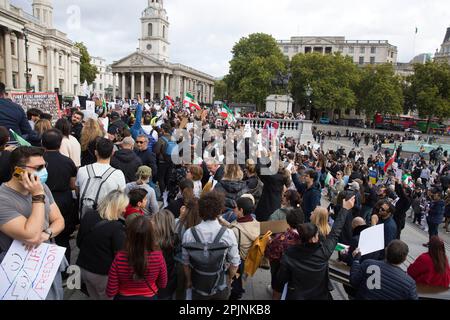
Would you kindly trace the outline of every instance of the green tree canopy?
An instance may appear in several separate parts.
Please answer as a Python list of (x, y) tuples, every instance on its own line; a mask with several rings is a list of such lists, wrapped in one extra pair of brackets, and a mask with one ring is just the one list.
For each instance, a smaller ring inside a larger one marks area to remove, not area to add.
[(339, 54), (329, 55), (324, 55), (316, 53), (307, 53), (294, 56), (291, 62), (291, 70), (292, 74), (291, 83), (292, 94), (299, 105), (304, 108), (308, 107), (309, 102), (307, 92), (308, 85), (312, 89), (310, 98), (315, 109), (322, 110), (331, 110), (338, 109), (343, 110), (355, 107), (357, 100), (353, 89), (357, 85), (359, 77), (358, 69), (354, 64), (351, 58), (343, 56)]
[(256, 33), (243, 38), (235, 45), (232, 51), (233, 57), (230, 63), (230, 74), (225, 78), (228, 88), (228, 96), (237, 102), (244, 102), (255, 103), (260, 111), (265, 108), (265, 99), (272, 93), (272, 81), (280, 71), (286, 73), (287, 60), (283, 55), (277, 44), (276, 40), (272, 36), (261, 33)]
[(358, 105), (360, 109), (364, 111), (369, 118), (372, 118), (376, 113), (396, 115), (403, 114), (404, 104), (402, 84), (402, 78), (396, 75), (392, 64), (383, 64), (379, 65), (369, 65), (363, 68), (361, 72), (362, 73), (361, 80), (358, 87)]
[(415, 73), (408, 79), (410, 83), (410, 92), (412, 103), (419, 113), (419, 117), (431, 119), (435, 117), (442, 119), (450, 117), (450, 66), (448, 63), (436, 62), (428, 62), (425, 64), (415, 64), (414, 67)]
[(89, 52), (83, 42), (78, 42), (74, 45), (79, 48), (81, 54), (80, 69), (80, 79), (81, 83), (84, 83), (84, 81), (87, 81), (88, 85), (92, 84), (95, 80), (98, 73), (98, 71), (97, 67), (91, 64), (90, 61), (91, 61)]
[(225, 80), (217, 80), (219, 81), (215, 81), (214, 88), (214, 99), (222, 101), (229, 100), (228, 89), (228, 88), (227, 84)]

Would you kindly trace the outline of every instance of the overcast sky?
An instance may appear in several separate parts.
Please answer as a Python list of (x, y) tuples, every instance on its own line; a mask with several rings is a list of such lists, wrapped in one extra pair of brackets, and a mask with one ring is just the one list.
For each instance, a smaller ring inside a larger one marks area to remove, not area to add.
[[(296, 35), (309, 36), (344, 36), (349, 40), (387, 40), (398, 47), (399, 53), (398, 62), (408, 62), (419, 53), (433, 53), (441, 45), (447, 27), (450, 27), (450, 6), (447, 0), (284, 0), (164, 0), (170, 21), (169, 38), (171, 45), (171, 62), (182, 63), (218, 77), (227, 74), (233, 45), (242, 37), (255, 32), (269, 33), (279, 40), (287, 40)], [(110, 63), (132, 53), (137, 48), (140, 35), (140, 18), (142, 11), (148, 6), (148, 0), (54, 0), (54, 25), (62, 31), (66, 32), (71, 40), (84, 42), (92, 55), (104, 57)], [(10, 0), (11, 3), (31, 12), (31, 0)], [(79, 27), (73, 12), (81, 12)], [(414, 46), (414, 38), (416, 25), (419, 29)]]

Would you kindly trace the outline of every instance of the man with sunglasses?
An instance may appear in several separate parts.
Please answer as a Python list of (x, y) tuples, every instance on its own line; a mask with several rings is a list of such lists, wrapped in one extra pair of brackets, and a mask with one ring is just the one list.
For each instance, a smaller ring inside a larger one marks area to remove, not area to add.
[[(13, 241), (17, 240), (22, 242), (29, 251), (43, 243), (49, 243), (65, 229), (65, 223), (60, 211), (54, 200), (51, 192), (45, 184), (48, 177), (43, 149), (31, 147), (20, 147), (11, 153), (10, 161), (12, 177), (10, 181), (0, 186), (0, 262), (2, 261)], [(63, 300), (63, 292), (61, 274), (58, 272), (46, 300)], [(61, 272), (68, 266), (65, 258), (60, 268)]]
[[(397, 225), (394, 219), (395, 208), (389, 201), (385, 200), (380, 200), (376, 205), (374, 209), (374, 214), (372, 217), (372, 226), (378, 225), (380, 224), (384, 224), (384, 228), (385, 248), (393, 241), (397, 239)], [(380, 251), (380, 255), (379, 259), (382, 260), (385, 258), (385, 250)]]
[(158, 170), (155, 153), (153, 153), (149, 147), (149, 138), (145, 135), (139, 135), (136, 139), (135, 152), (137, 156), (141, 159), (142, 163), (143, 166), (147, 166), (151, 168), (152, 170), (152, 175), (155, 179), (153, 180), (156, 181), (157, 171)]

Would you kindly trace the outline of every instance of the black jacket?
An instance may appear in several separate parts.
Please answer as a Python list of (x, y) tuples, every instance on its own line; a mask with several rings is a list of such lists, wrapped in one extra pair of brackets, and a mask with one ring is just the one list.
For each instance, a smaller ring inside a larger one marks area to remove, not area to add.
[(244, 181), (236, 181), (222, 180), (215, 186), (214, 191), (221, 192), (225, 195), (225, 206), (228, 208), (234, 208), (236, 205), (236, 201), (244, 194), (248, 192), (247, 183)]
[(330, 299), (329, 284), (330, 284), (329, 275), (329, 267), (328, 262), (335, 249), (345, 221), (350, 213), (348, 210), (342, 209), (337, 218), (334, 224), (331, 232), (324, 242), (313, 244), (303, 244), (291, 247), (286, 252), (282, 258), (280, 268), (277, 275), (274, 288), (277, 292), (282, 292), (286, 283), (289, 284), (287, 300), (325, 300)]
[(156, 155), (149, 149), (148, 149), (144, 151), (135, 150), (136, 155), (141, 159), (142, 165), (150, 167), (152, 170), (152, 176), (155, 177), (157, 176), (157, 169)]
[(408, 196), (404, 189), (404, 188), (401, 184), (397, 183), (395, 185), (395, 191), (399, 198), (395, 206), (394, 220), (396, 221), (397, 225), (398, 231), (404, 228), (405, 226), (406, 213), (410, 208), (412, 203), (412, 199)]
[(137, 180), (136, 173), (138, 169), (142, 164), (141, 159), (131, 150), (122, 149), (116, 152), (111, 160), (111, 166), (122, 171), (124, 173), (127, 183), (133, 182)]
[(79, 142), (80, 140), (82, 131), (83, 127), (84, 126), (80, 123), (76, 124), (78, 125), (72, 125), (71, 135), (75, 137)]

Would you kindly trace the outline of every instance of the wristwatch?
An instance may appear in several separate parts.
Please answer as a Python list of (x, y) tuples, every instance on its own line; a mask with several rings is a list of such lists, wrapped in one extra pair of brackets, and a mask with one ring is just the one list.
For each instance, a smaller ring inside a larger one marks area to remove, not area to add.
[(32, 196), (32, 202), (35, 203), (42, 203), (46, 204), (45, 203), (46, 196), (44, 195), (35, 195), (37, 196)]
[(47, 228), (47, 229), (43, 231), (45, 233), (49, 235), (49, 240), (51, 240), (53, 235), (53, 233), (51, 229), (52, 228)]

